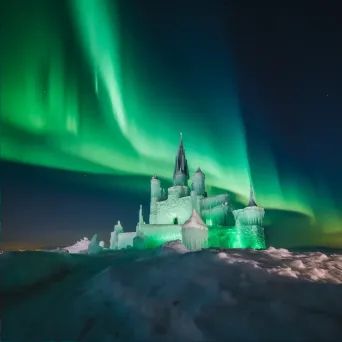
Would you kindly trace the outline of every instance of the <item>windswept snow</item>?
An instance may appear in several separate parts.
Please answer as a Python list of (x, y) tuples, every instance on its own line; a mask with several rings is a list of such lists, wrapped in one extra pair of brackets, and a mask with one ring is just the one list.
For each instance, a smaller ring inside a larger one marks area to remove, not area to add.
[[(73, 271), (63, 278), (55, 280), (36, 290), (22, 291), (18, 301), (18, 292), (11, 292), (8, 287), (1, 286), (5, 313), (2, 322), (3, 340), (30, 341), (56, 340), (99, 341), (295, 341), (340, 341), (342, 332), (342, 256), (337, 254), (327, 255), (320, 253), (292, 253), (286, 250), (271, 248), (265, 251), (208, 249), (189, 253), (179, 241), (166, 244), (159, 249), (138, 251), (133, 249), (91, 256), (85, 255), (60, 255), (60, 262), (70, 262)], [(6, 265), (6, 270), (20, 269), (28, 275), (35, 265), (28, 263), (27, 252), (17, 253), (15, 258), (7, 252), (0, 256), (0, 265)], [(56, 261), (49, 260), (54, 253), (31, 252), (37, 255), (37, 263), (51, 263), (51, 268), (57, 267)], [(45, 277), (51, 277), (48, 267), (44, 267)], [(10, 272), (5, 272), (6, 278), (14, 277)]]

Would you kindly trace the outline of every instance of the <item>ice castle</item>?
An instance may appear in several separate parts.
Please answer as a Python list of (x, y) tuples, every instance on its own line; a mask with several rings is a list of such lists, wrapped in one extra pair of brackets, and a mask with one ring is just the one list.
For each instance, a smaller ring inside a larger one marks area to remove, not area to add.
[[(261, 249), (265, 248), (264, 229), (262, 225), (264, 214), (264, 209), (257, 206), (252, 185), (250, 192), (250, 198), (247, 208), (231, 211), (228, 194), (222, 194), (214, 196), (208, 196), (205, 190), (205, 176), (199, 167), (192, 176), (192, 187), (187, 186), (190, 178), (188, 165), (183, 144), (182, 133), (179, 146), (175, 161), (173, 176), (173, 185), (166, 190), (162, 188), (159, 178), (155, 174), (151, 179), (150, 215), (148, 224), (143, 221), (142, 205), (140, 206), (139, 219), (135, 232), (125, 232), (119, 221), (111, 235), (110, 249), (120, 249), (129, 247), (144, 248), (150, 248), (158, 246), (165, 242), (175, 240), (181, 240), (188, 249), (193, 250), (209, 247), (238, 248), (250, 248)], [(235, 227), (228, 226), (228, 216), (233, 214), (235, 221)]]

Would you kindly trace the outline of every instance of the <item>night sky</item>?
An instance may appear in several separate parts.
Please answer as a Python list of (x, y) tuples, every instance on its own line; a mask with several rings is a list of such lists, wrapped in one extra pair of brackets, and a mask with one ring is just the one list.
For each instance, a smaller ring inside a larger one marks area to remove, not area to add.
[(339, 150), (342, 143), (342, 47), (341, 43), (342, 27), (338, 17), (338, 2), (328, 1), (316, 4), (293, 6), (290, 2), (209, 0), (164, 1), (150, 0), (49, 0), (3, 0), (0, 6), (0, 67), (1, 133), (0, 137), (2, 205), (1, 248), (26, 248), (70, 245), (80, 238), (97, 233), (106, 242), (114, 225), (119, 219), (126, 231), (134, 231), (138, 218), (139, 204), (143, 205), (145, 222), (149, 214), (149, 180), (156, 172), (167, 187), (171, 182), (174, 160), (181, 131), (191, 174), (199, 165), (206, 175), (209, 195), (222, 190), (231, 194), (234, 209), (246, 205), (251, 179), (258, 204), (266, 209), (265, 222), (267, 243), (276, 247), (315, 246), (342, 247), (342, 182), (342, 158)]

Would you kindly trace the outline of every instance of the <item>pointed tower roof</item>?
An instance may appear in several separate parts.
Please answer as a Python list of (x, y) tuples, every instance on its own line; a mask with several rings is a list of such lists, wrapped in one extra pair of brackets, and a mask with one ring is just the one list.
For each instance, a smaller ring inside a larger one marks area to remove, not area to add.
[(156, 174), (150, 179), (159, 179), (157, 175)]
[(257, 205), (255, 201), (255, 197), (254, 190), (252, 184), (250, 184), (250, 195), (249, 200), (248, 207), (254, 206), (258, 206)]
[(182, 226), (182, 228), (191, 228), (206, 229), (206, 230), (208, 229), (206, 225), (198, 214), (195, 208), (192, 213), (192, 215)]
[(195, 172), (195, 173), (199, 173), (203, 174), (202, 170), (201, 170), (199, 166), (196, 171)]
[(173, 177), (175, 177), (176, 173), (182, 173), (186, 175), (187, 181), (189, 178), (189, 174), (188, 167), (183, 144), (183, 140), (182, 133), (180, 133), (180, 141), (178, 150), (175, 161), (175, 165)]

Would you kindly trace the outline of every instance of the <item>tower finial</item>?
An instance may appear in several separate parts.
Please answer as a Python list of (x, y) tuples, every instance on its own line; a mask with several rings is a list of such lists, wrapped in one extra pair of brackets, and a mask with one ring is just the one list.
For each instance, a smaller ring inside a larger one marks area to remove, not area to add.
[(257, 206), (256, 202), (255, 201), (255, 195), (254, 190), (251, 182), (250, 184), (250, 194), (248, 206), (250, 207), (251, 206)]
[(143, 218), (142, 209), (142, 205), (140, 205), (139, 216), (139, 223), (143, 223)]

